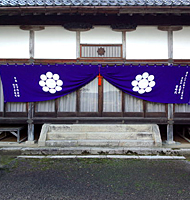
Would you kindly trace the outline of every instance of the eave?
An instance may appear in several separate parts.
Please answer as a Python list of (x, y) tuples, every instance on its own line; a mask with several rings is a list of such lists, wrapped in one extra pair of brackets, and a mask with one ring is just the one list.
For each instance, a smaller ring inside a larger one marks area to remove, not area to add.
[(81, 22), (88, 22), (94, 24), (106, 25), (112, 23), (118, 22), (122, 23), (124, 22), (126, 23), (130, 22), (135, 23), (138, 25), (190, 25), (190, 21), (189, 17), (190, 13), (190, 6), (23, 6), (25, 7), (19, 6), (21, 7), (0, 7), (0, 25), (33, 24), (54, 25), (62, 25), (70, 21)]
[(4, 14), (6, 15), (13, 14), (9, 12), (13, 12), (16, 14), (38, 14), (53, 14), (51, 13), (57, 14), (74, 13), (81, 14), (85, 13), (86, 14), (92, 14), (96, 13), (96, 14), (100, 13), (115, 14), (189, 14), (190, 12), (190, 6), (22, 6), (24, 7), (21, 6), (17, 7), (0, 7), (0, 15)]

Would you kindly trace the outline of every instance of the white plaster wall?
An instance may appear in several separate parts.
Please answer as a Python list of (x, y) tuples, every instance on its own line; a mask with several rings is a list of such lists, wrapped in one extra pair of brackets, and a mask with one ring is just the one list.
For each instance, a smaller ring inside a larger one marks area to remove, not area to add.
[(126, 32), (126, 58), (129, 59), (167, 59), (168, 57), (167, 34), (167, 32), (163, 31), (159, 31), (156, 26), (154, 27), (146, 26), (148, 27), (142, 26), (138, 26), (136, 30), (131, 32)]
[(53, 26), (49, 27), (45, 27), (45, 29), (41, 31), (36, 31), (35, 33), (35, 37), (34, 58), (41, 59), (76, 59), (76, 32), (66, 31), (63, 27), (59, 26)]
[(122, 34), (121, 32), (117, 32), (113, 31), (112, 30), (109, 26), (95, 26), (94, 29), (88, 30), (90, 31), (82, 32), (81, 33), (81, 41), (79, 41), (83, 44), (121, 44), (122, 42)]
[(183, 29), (179, 31), (174, 31), (173, 34), (173, 58), (176, 59), (190, 59), (190, 53), (189, 55), (190, 49), (190, 27), (183, 27)]
[(24, 31), (19, 28), (19, 26), (0, 26), (0, 58), (29, 58), (29, 31)]

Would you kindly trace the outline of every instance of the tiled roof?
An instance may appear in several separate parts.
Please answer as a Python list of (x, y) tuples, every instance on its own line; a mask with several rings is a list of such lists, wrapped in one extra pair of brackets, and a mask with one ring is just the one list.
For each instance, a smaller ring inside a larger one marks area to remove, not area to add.
[(0, 0), (0, 7), (4, 7), (27, 6), (189, 6), (190, 4), (190, 0)]

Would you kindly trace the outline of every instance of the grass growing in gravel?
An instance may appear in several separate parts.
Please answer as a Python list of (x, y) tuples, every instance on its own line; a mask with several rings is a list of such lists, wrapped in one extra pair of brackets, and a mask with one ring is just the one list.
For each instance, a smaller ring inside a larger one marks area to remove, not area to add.
[(7, 155), (4, 155), (0, 156), (0, 166), (5, 166), (12, 162), (15, 158), (15, 157)]

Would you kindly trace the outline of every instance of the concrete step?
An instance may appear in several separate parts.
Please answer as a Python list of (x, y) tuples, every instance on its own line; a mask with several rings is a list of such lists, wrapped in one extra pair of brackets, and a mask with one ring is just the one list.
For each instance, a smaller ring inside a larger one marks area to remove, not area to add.
[(144, 140), (149, 139), (153, 139), (152, 133), (148, 132), (66, 132), (68, 133), (62, 132), (51, 132), (47, 133), (47, 140), (69, 140), (75, 140), (79, 139), (86, 140), (95, 140), (93, 139), (102, 140), (123, 140), (130, 139), (136, 140), (140, 139)]
[(46, 146), (51, 147), (149, 147), (154, 145), (154, 141), (152, 140), (143, 140), (145, 141), (139, 140), (47, 140), (46, 142)]
[(155, 124), (121, 124), (75, 124), (71, 125), (63, 124), (43, 124), (38, 143), (39, 146), (69, 147), (82, 146), (86, 147), (87, 146), (98, 147), (102, 146), (103, 147), (118, 147), (122, 146), (123, 147), (132, 146), (136, 147), (147, 146), (161, 146), (162, 143), (158, 126)]
[(56, 124), (52, 125), (52, 123), (49, 127), (49, 132), (152, 132), (152, 125), (146, 124), (140, 124), (136, 125), (132, 124), (76, 124), (70, 125)]

